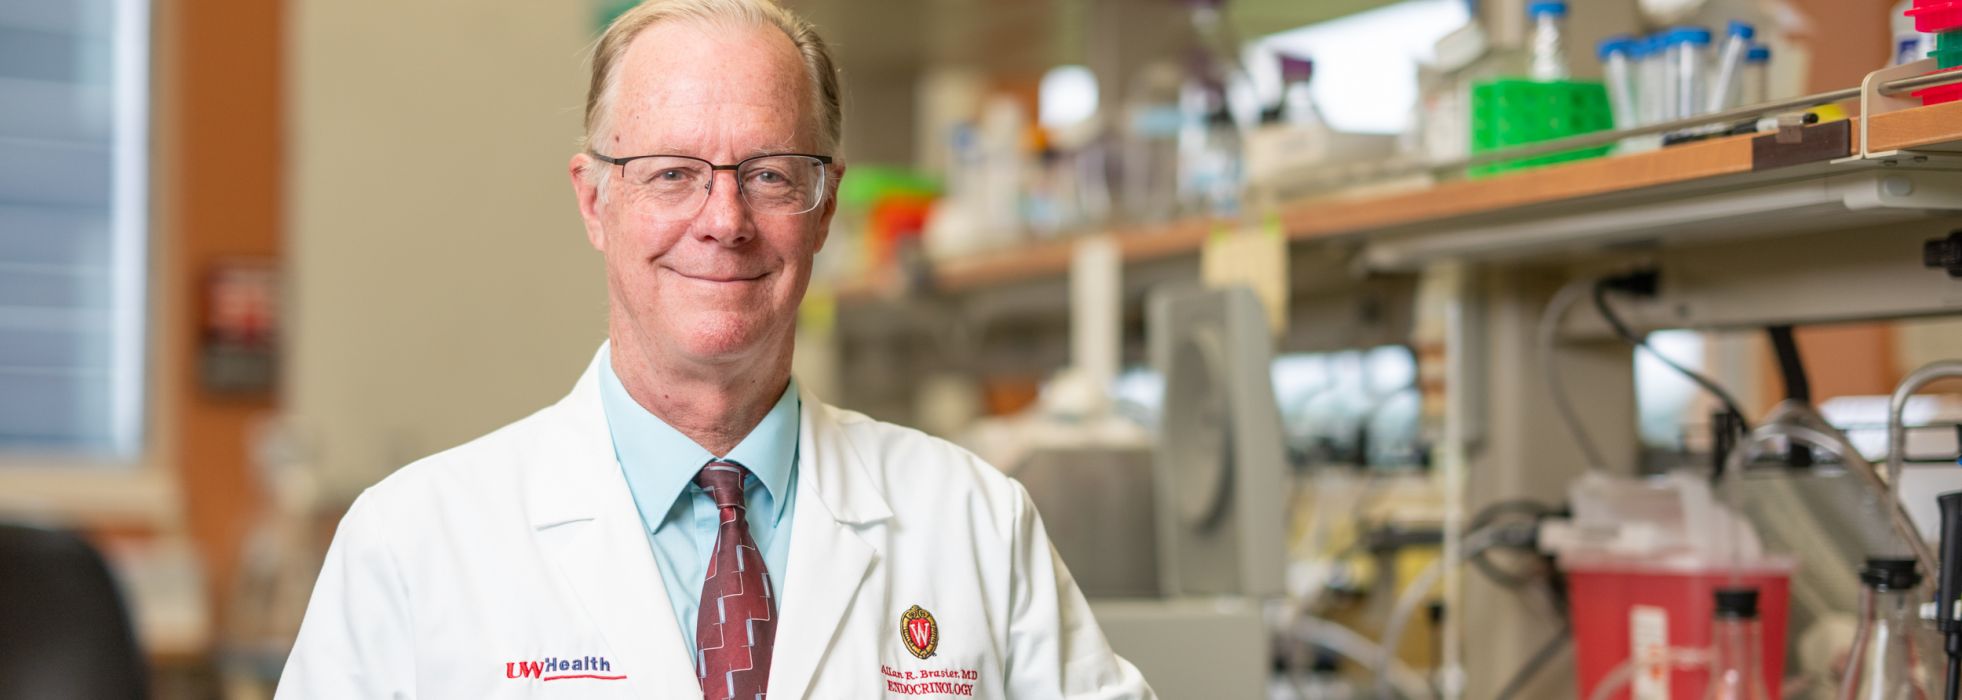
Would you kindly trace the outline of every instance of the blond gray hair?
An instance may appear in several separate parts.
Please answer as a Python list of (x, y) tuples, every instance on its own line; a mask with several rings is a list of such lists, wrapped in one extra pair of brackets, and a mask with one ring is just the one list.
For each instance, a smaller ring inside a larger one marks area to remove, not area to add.
[[(653, 25), (674, 21), (694, 21), (731, 26), (767, 26), (780, 30), (794, 43), (804, 63), (812, 95), (811, 113), (817, 117), (818, 149), (833, 156), (842, 139), (843, 119), (839, 80), (829, 49), (813, 26), (771, 0), (647, 0), (618, 16), (600, 37), (593, 52), (590, 82), (585, 111), (584, 149), (592, 149), (610, 134), (613, 102), (618, 89), (617, 65), (635, 38)], [(597, 168), (603, 176), (608, 168)]]

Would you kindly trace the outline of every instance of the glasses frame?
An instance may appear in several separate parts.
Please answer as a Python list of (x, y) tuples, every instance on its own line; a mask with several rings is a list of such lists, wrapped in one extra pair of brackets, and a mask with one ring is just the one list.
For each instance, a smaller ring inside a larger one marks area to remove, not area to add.
[[(830, 175), (828, 168), (835, 160), (829, 156), (793, 152), (760, 154), (743, 159), (733, 164), (720, 164), (698, 157), (674, 154), (650, 154), (625, 157), (611, 157), (589, 149), (588, 154), (599, 161), (619, 167), (624, 179), (626, 165), (633, 161), (651, 158), (680, 158), (703, 163), (709, 166), (711, 174), (704, 188), (712, 195), (715, 181), (714, 172), (723, 170), (738, 174), (742, 167), (753, 161), (766, 158), (791, 156), (815, 159), (822, 167), (827, 169), (827, 179)], [(829, 195), (829, 182), (827, 181), (810, 209), (792, 214), (780, 214), (784, 216), (799, 216), (821, 208)], [(736, 183), (745, 206), (749, 206), (746, 190), (739, 176)], [(706, 197), (702, 203), (705, 207)]]

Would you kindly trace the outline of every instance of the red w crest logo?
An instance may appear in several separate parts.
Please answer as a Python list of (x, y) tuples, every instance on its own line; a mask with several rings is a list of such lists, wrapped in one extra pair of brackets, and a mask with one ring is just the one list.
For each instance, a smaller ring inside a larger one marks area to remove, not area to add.
[(930, 658), (937, 648), (938, 636), (937, 624), (932, 614), (915, 604), (902, 615), (900, 629), (902, 641), (909, 653), (920, 659)]

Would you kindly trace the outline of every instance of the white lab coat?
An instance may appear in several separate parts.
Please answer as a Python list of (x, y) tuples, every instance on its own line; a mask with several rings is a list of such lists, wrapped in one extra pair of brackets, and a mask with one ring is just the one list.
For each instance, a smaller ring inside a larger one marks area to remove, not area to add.
[[(611, 447), (593, 365), (561, 402), (484, 437), (405, 467), (361, 495), (349, 509), (334, 539), (277, 692), (279, 700), (377, 698), (701, 698), (700, 689), (640, 519)], [(1137, 669), (1112, 652), (1074, 581), (1056, 555), (1022, 486), (945, 441), (822, 404), (808, 393), (802, 396), (797, 501), (769, 684), (772, 698), (1153, 698)], [(904, 645), (902, 615), (915, 605), (933, 615), (938, 647), (923, 660)]]

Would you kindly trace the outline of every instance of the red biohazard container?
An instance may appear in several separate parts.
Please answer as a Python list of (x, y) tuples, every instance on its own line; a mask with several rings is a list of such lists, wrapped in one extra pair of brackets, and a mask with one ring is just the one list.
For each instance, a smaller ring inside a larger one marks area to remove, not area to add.
[(1762, 661), (1765, 685), (1773, 697), (1779, 697), (1785, 662), (1790, 579), (1796, 563), (1788, 559), (1768, 559), (1737, 567), (1682, 558), (1648, 561), (1578, 555), (1561, 557), (1561, 567), (1568, 577), (1580, 696), (1587, 699), (1615, 668), (1633, 656), (1638, 659), (1630, 683), (1608, 697), (1618, 700), (1701, 698), (1708, 682), (1708, 672), (1701, 669), (1674, 669), (1666, 662), (1668, 648), (1709, 649), (1716, 589), (1739, 586), (1758, 587), (1763, 640)]

